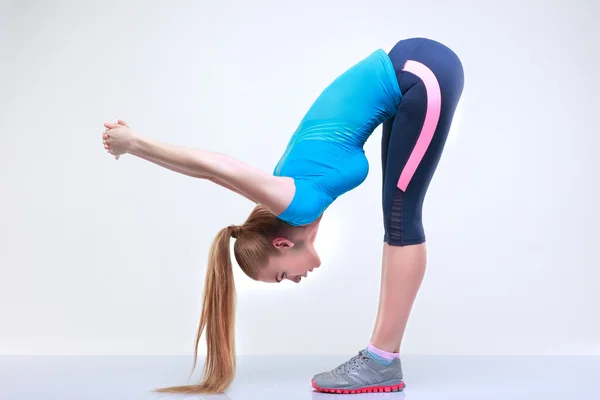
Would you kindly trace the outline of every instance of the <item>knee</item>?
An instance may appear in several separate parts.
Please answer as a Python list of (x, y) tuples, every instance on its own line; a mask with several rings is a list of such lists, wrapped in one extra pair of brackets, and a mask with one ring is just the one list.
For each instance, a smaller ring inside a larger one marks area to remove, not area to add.
[(405, 238), (400, 236), (398, 237), (391, 237), (386, 234), (384, 238), (384, 242), (390, 246), (399, 247), (403, 247), (413, 245), (418, 245), (426, 242), (425, 234), (420, 236), (412, 238)]

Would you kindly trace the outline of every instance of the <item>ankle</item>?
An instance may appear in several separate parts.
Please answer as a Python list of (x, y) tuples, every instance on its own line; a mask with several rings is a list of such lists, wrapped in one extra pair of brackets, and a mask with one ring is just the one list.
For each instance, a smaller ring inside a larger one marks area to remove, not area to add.
[(368, 351), (381, 357), (389, 360), (393, 360), (395, 358), (399, 358), (400, 356), (398, 349), (397, 351), (398, 346), (378, 346), (371, 342), (370, 342), (367, 348)]
[(386, 343), (375, 341), (370, 341), (368, 345), (374, 347), (375, 351), (379, 351), (384, 352), (388, 354), (399, 354), (400, 345), (393, 343)]

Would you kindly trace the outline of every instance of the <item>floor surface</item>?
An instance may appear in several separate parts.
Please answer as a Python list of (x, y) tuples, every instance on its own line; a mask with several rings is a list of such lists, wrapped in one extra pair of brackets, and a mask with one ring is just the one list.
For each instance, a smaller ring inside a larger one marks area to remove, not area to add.
[[(387, 393), (344, 395), (327, 394), (315, 392), (310, 385), (311, 377), (316, 373), (335, 367), (349, 357), (239, 357), (236, 380), (226, 394), (214, 396), (189, 396), (154, 394), (152, 388), (188, 383), (192, 357), (144, 356), (64, 356), (0, 356), (0, 400), (92, 400), (185, 399), (228, 400), (338, 400), (342, 399), (377, 400), (434, 400), (537, 399), (600, 400), (600, 357), (585, 356), (577, 357), (555, 356), (533, 357), (437, 356), (404, 356), (403, 365), (407, 387), (403, 393)], [(203, 365), (200, 358), (199, 369)]]

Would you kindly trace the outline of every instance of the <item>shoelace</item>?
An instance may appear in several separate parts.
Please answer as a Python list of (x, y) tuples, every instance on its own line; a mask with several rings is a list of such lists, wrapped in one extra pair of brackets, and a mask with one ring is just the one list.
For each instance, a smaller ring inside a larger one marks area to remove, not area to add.
[(364, 350), (360, 350), (359, 353), (344, 363), (339, 366), (335, 369), (335, 372), (340, 372), (347, 373), (359, 367), (363, 362), (363, 358), (365, 358), (364, 354)]

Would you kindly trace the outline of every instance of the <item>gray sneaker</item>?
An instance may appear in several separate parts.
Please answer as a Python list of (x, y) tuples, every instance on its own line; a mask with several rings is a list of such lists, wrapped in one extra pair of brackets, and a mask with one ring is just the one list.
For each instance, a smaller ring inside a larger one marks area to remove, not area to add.
[(370, 357), (366, 349), (362, 349), (358, 354), (336, 368), (330, 371), (318, 374), (312, 378), (312, 386), (318, 391), (330, 393), (347, 394), (381, 392), (395, 392), (402, 391), (405, 387), (400, 359), (396, 359), (388, 366), (382, 365)]

